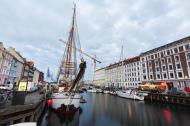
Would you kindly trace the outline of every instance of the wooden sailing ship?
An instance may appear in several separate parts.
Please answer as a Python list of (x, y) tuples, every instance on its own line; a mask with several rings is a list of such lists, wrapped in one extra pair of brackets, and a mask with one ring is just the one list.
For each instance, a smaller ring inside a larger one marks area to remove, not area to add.
[[(57, 78), (57, 82), (59, 86), (57, 90), (52, 94), (52, 99), (48, 101), (51, 105), (51, 108), (56, 111), (65, 114), (71, 114), (75, 112), (79, 107), (81, 97), (79, 93), (78, 94), (78, 89), (80, 81), (83, 77), (85, 72), (86, 66), (86, 61), (84, 61), (83, 56), (84, 55), (90, 58), (96, 63), (96, 62), (101, 63), (100, 61), (90, 55), (86, 53), (81, 50), (80, 42), (77, 28), (76, 19), (76, 5), (74, 5), (72, 21), (71, 28), (69, 32), (69, 34), (67, 42), (66, 42), (61, 39), (59, 40), (62, 42), (66, 44), (66, 46), (59, 69)], [(77, 60), (78, 61), (79, 59), (80, 63), (78, 64)]]
[[(86, 67), (86, 62), (84, 61), (81, 53), (77, 54), (77, 50), (75, 49), (80, 49), (80, 43), (78, 35), (76, 20), (76, 6), (74, 5), (72, 21), (71, 28), (69, 32), (68, 41), (67, 39), (66, 46), (59, 69), (57, 78), (57, 82), (59, 86), (58, 88), (63, 88), (63, 90), (57, 90), (52, 94), (51, 105), (52, 109), (62, 113), (65, 114), (71, 114), (75, 112), (79, 107), (81, 95), (77, 92), (78, 87), (77, 89), (79, 83), (81, 79), (84, 75)], [(80, 59), (80, 62), (78, 66), (77, 62), (78, 58), (77, 57), (81, 58)]]

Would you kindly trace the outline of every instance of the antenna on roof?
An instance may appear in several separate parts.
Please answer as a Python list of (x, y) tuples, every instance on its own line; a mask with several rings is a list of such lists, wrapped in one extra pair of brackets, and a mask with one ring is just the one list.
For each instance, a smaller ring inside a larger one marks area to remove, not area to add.
[(118, 61), (122, 61), (123, 59), (123, 44), (121, 48), (120, 60)]

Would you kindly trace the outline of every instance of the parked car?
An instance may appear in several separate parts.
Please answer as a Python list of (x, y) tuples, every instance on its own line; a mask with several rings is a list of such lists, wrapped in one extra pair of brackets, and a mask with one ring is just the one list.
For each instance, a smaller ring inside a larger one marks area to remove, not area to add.
[(190, 94), (190, 87), (185, 87), (184, 90), (189, 96)]

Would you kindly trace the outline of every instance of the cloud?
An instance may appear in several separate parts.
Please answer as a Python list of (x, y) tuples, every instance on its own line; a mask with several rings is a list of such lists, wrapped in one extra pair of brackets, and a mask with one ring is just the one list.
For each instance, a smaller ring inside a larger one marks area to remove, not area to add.
[[(113, 63), (119, 60), (121, 51), (121, 46), (124, 45), (124, 54), (125, 58), (137, 55), (140, 53), (167, 43), (190, 35), (190, 22), (189, 24), (190, 16), (189, 9), (190, 1), (186, 0), (181, 1), (181, 0), (135, 0), (137, 1), (129, 0), (98, 0), (94, 1), (90, 0), (74, 0), (77, 4), (77, 21), (79, 33), (82, 49), (89, 54), (94, 55), (104, 63), (96, 65), (99, 67), (103, 67), (111, 63)], [(52, 70), (55, 77), (61, 58), (63, 54), (65, 45), (61, 44), (58, 40), (60, 38), (67, 39), (67, 37), (71, 23), (73, 3), (69, 0), (54, 0), (56, 1), (48, 0), (19, 0), (15, 1), (7, 0), (1, 0), (0, 5), (0, 17), (1, 15), (0, 26), (1, 30), (0, 35), (0, 41), (3, 41), (6, 47), (11, 46), (15, 47), (22, 55), (28, 59), (31, 59), (35, 61), (35, 65), (45, 72), (46, 72), (48, 65)], [(89, 58), (85, 58), (88, 62), (88, 67), (86, 77), (86, 79), (92, 78), (93, 74), (92, 62)]]

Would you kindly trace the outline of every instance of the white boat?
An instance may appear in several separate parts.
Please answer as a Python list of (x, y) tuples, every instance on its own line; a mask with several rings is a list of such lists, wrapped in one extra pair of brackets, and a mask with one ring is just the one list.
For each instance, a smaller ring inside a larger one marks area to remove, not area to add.
[(98, 88), (96, 90), (97, 93), (103, 93), (102, 89)]
[(90, 88), (86, 91), (92, 93), (96, 93), (96, 89), (94, 88)]
[(109, 93), (112, 95), (117, 95), (115, 91), (110, 91)]
[(108, 94), (110, 92), (108, 90), (104, 90), (103, 93)]
[(135, 90), (129, 89), (128, 90), (116, 91), (116, 94), (120, 97), (126, 98), (130, 99), (143, 101), (144, 99), (144, 95), (138, 94), (139, 93)]

